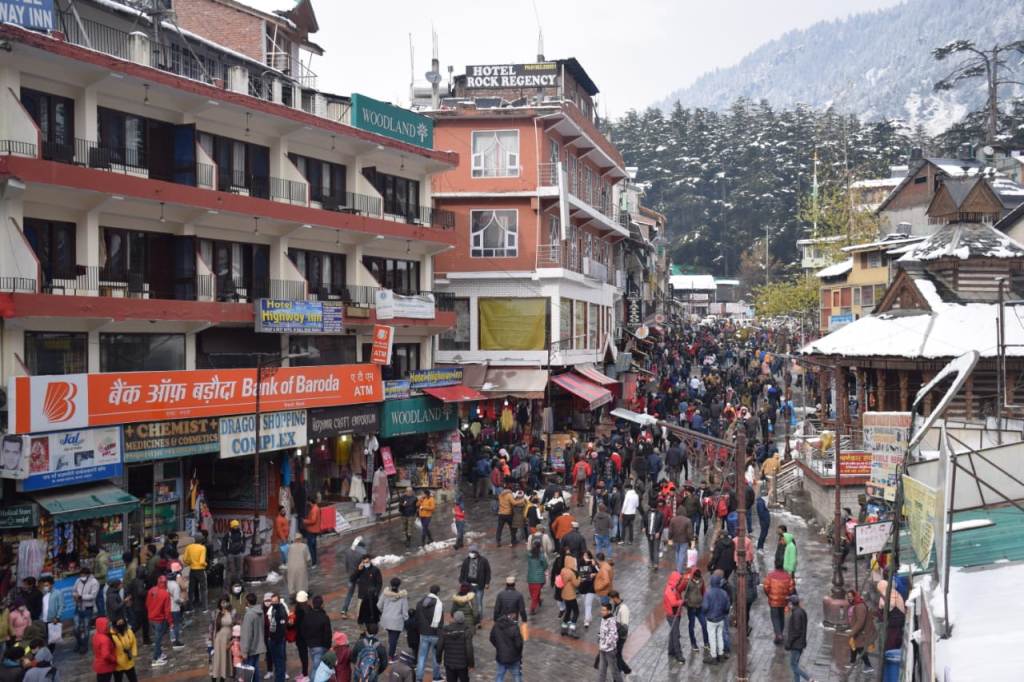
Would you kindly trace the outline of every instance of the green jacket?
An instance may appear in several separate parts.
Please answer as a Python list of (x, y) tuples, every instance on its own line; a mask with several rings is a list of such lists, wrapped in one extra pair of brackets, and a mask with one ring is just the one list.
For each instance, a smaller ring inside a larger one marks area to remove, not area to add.
[(475, 593), (471, 591), (465, 595), (453, 595), (450, 613), (453, 614), (461, 611), (464, 615), (466, 624), (470, 629), (475, 628), (477, 620), (477, 615), (475, 609)]
[(786, 544), (784, 554), (783, 565), (783, 569), (790, 574), (794, 574), (797, 567), (797, 548), (792, 534), (787, 532), (782, 535)]
[(545, 572), (548, 565), (547, 560), (542, 551), (538, 558), (528, 554), (527, 584), (542, 584), (546, 582)]

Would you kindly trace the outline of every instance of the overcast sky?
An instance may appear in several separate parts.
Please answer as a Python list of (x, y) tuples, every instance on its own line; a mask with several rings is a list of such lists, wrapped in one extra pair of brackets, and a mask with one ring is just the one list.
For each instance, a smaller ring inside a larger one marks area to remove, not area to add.
[[(616, 116), (631, 108), (643, 108), (712, 69), (731, 65), (761, 44), (791, 30), (825, 20), (899, 4), (898, 0), (593, 0), (535, 0), (544, 35), (544, 54), (549, 59), (576, 56), (599, 88), (601, 112)], [(419, 81), (430, 67), (432, 23), (437, 31), (442, 72), (447, 80), (448, 64), (462, 74), (467, 64), (521, 63), (536, 60), (537, 27), (532, 0), (359, 0), (313, 0), (321, 30), (311, 38), (325, 48), (325, 57), (313, 58), (321, 89), (346, 94), (357, 92), (392, 102), (407, 103), (410, 74), (409, 33), (415, 46), (415, 73)], [(287, 6), (289, 0), (269, 1), (278, 6)]]

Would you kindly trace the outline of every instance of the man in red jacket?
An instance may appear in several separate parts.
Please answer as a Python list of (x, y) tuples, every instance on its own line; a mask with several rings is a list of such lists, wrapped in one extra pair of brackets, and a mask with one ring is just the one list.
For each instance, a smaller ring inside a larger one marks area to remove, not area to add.
[(152, 666), (156, 667), (166, 665), (168, 661), (167, 657), (162, 653), (162, 642), (172, 621), (170, 594), (167, 589), (167, 577), (162, 575), (157, 578), (157, 584), (148, 591), (146, 598), (146, 604), (147, 616), (153, 632), (154, 645)]
[(575, 506), (578, 508), (583, 506), (585, 497), (587, 481), (591, 474), (591, 468), (589, 464), (586, 460), (581, 458), (577, 461), (572, 470), (572, 479), (575, 490)]
[(770, 609), (770, 614), (774, 632), (774, 641), (777, 645), (783, 641), (785, 614), (785, 608), (789, 598), (795, 591), (795, 583), (792, 576), (784, 570), (781, 561), (776, 561), (774, 570), (770, 571), (764, 579), (763, 588), (768, 598)]
[(117, 665), (116, 650), (110, 632), (109, 620), (105, 617), (100, 617), (96, 619), (94, 635), (92, 637), (92, 645), (93, 657), (92, 669), (97, 675), (97, 679), (108, 679), (116, 671)]
[(680, 612), (683, 602), (681, 594), (685, 586), (682, 574), (678, 571), (673, 571), (669, 576), (663, 591), (663, 611), (670, 628), (668, 643), (668, 653), (669, 657), (680, 663), (684, 663), (685, 659), (682, 652), (680, 640)]

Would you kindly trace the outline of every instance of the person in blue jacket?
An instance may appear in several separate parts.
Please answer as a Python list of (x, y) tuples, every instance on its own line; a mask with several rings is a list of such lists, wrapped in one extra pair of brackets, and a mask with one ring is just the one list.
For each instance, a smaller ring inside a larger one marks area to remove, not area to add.
[(724, 660), (724, 629), (727, 625), (727, 621), (730, 609), (730, 598), (722, 586), (724, 581), (717, 575), (712, 575), (709, 588), (705, 593), (702, 606), (708, 626), (709, 648), (709, 662), (720, 663)]
[(759, 522), (759, 535), (757, 543), (757, 550), (759, 553), (763, 551), (765, 541), (768, 535), (771, 522), (771, 516), (765, 496), (762, 494), (756, 499), (756, 509)]

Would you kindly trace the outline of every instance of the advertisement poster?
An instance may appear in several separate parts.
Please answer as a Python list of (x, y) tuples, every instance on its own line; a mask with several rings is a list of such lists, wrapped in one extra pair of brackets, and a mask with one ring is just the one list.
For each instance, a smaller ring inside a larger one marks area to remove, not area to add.
[(22, 480), (27, 477), (29, 469), (29, 441), (27, 437), (10, 434), (3, 436), (0, 446), (0, 478)]
[(871, 465), (870, 478), (865, 487), (868, 495), (894, 502), (899, 473), (906, 453), (912, 416), (909, 412), (864, 412), (862, 420), (864, 449), (871, 453)]
[[(259, 452), (263, 452), (301, 447), (307, 444), (307, 414), (305, 409), (281, 412), (260, 414)], [(254, 454), (256, 450), (256, 415), (241, 415), (222, 418), (220, 422), (220, 458), (225, 459)]]
[(868, 452), (848, 451), (840, 451), (840, 477), (862, 477), (871, 475), (872, 458), (872, 454)]
[(371, 363), (379, 365), (390, 365), (391, 361), (394, 332), (394, 327), (386, 325), (375, 324), (373, 330), (373, 339), (371, 347), (371, 355), (370, 359)]
[(339, 302), (296, 300), (258, 299), (255, 303), (255, 331), (263, 333), (314, 334), (340, 334), (344, 331), (343, 315), (344, 305)]
[(404, 379), (402, 380), (392, 380), (384, 382), (384, 400), (391, 400), (409, 398), (411, 390), (410, 380)]
[(205, 453), (219, 451), (219, 420), (215, 418), (194, 419), (126, 424), (123, 429), (125, 463), (131, 463), (189, 456)]
[(120, 427), (107, 427), (52, 433), (29, 437), (29, 470), (27, 478), (19, 482), (18, 489), (27, 492), (113, 478), (122, 474), (123, 466), (122, 445)]
[(392, 453), (390, 447), (382, 447), (380, 451), (385, 472), (388, 476), (396, 475), (397, 471), (393, 459)]
[(425, 319), (433, 319), (435, 315), (435, 302), (433, 294), (427, 293), (415, 295), (404, 295), (396, 294), (390, 289), (379, 289), (375, 295), (375, 311), (377, 320), (388, 320), (396, 318)]
[(258, 383), (255, 368), (204, 370), (120, 372), (88, 374), (18, 377), (11, 379), (8, 396), (10, 403), (9, 425), (13, 433), (28, 433), (136, 422), (244, 414), (255, 411), (257, 386), (261, 384), (261, 412), (379, 402), (383, 399), (380, 367), (372, 364), (281, 367)]
[(934, 543), (937, 519), (942, 517), (938, 512), (938, 503), (939, 497), (936, 490), (908, 476), (903, 476), (905, 502), (904, 507), (904, 514), (908, 519), (912, 545), (919, 564), (923, 566), (928, 565), (932, 548)]
[(462, 455), (461, 438), (458, 431), (453, 431), (450, 436), (451, 446), (452, 461), (456, 463), (462, 463)]

